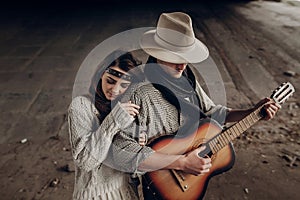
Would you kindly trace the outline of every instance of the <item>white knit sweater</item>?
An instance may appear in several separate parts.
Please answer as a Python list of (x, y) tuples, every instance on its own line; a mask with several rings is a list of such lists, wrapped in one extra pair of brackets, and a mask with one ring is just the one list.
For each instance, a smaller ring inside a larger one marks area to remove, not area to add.
[(125, 127), (132, 122), (133, 118), (118, 103), (106, 117), (100, 125), (97, 116), (99, 114), (91, 100), (82, 96), (80, 96), (73, 99), (69, 108), (68, 116), (69, 126), (70, 141), (72, 149), (72, 153), (75, 164), (75, 181), (73, 197), (74, 200), (105, 199), (113, 200), (116, 199), (138, 199), (133, 189), (129, 183), (130, 175), (111, 168), (103, 164), (114, 136), (120, 129), (120, 127)]

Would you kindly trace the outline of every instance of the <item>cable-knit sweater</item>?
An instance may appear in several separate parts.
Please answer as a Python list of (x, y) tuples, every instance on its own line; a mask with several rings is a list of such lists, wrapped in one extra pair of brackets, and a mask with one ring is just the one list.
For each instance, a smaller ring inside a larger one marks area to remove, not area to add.
[[(164, 98), (164, 95), (150, 83), (146, 83), (144, 82), (134, 87), (132, 91), (128, 90), (124, 97), (126, 100), (130, 99), (135, 104), (140, 105), (139, 115), (137, 116), (137, 120), (125, 129), (121, 131), (114, 139), (111, 151), (109, 154), (109, 159), (119, 161), (113, 163), (117, 169), (129, 172), (133, 172), (142, 173), (137, 170), (140, 163), (149, 157), (154, 151), (149, 147), (139, 145), (134, 138), (141, 131), (146, 132), (149, 140), (148, 141), (159, 136), (169, 134), (174, 134), (181, 126), (184, 120), (181, 114), (179, 114), (176, 107)], [(224, 120), (228, 110), (226, 107), (219, 105), (215, 105), (212, 101), (206, 94), (197, 81), (196, 82), (195, 91), (197, 96), (199, 97), (201, 110), (207, 115), (222, 123)]]
[(114, 199), (138, 199), (133, 189), (129, 183), (130, 175), (116, 170), (109, 167), (103, 163), (106, 157), (114, 136), (122, 127), (125, 127), (132, 122), (133, 118), (118, 103), (100, 124), (97, 116), (99, 113), (91, 100), (83, 96), (78, 96), (72, 100), (68, 111), (69, 131), (73, 157), (75, 164), (75, 181), (73, 197), (74, 200), (105, 199), (113, 200)]

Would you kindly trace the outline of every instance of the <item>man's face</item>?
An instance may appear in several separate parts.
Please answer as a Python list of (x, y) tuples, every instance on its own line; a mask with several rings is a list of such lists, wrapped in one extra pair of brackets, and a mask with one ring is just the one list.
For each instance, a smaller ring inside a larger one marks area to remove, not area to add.
[(172, 77), (176, 78), (180, 78), (187, 65), (186, 63), (179, 64), (171, 63), (160, 60), (157, 59), (157, 63), (161, 66), (164, 71)]

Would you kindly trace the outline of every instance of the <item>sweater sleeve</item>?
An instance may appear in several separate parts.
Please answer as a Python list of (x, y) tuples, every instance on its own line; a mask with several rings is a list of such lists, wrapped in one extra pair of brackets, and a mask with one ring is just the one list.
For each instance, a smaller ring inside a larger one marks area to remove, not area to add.
[(200, 99), (200, 105), (203, 112), (211, 118), (215, 120), (220, 124), (224, 124), (226, 116), (228, 112), (228, 108), (224, 106), (220, 105), (214, 105), (216, 104), (212, 101), (201, 87), (199, 83), (196, 80), (196, 91)]
[(139, 165), (146, 159), (155, 152), (154, 150), (147, 146), (143, 146), (139, 145), (137, 141), (129, 134), (124, 132), (120, 132), (120, 133), (116, 135), (113, 141), (113, 145), (111, 145), (111, 151), (107, 158), (107, 163), (106, 164), (120, 171), (131, 173), (145, 173), (138, 170)]
[(149, 120), (149, 115), (148, 111), (147, 106), (152, 106), (147, 104), (148, 101), (144, 100), (149, 96), (143, 94), (143, 90), (139, 87), (144, 84), (140, 84), (133, 89), (133, 93), (129, 91), (130, 98), (125, 96), (129, 94), (124, 95), (126, 101), (130, 100), (135, 104), (140, 106), (139, 114), (137, 115), (137, 119), (129, 126), (121, 131), (114, 137), (109, 154), (106, 161), (108, 162), (111, 167), (121, 171), (133, 173), (142, 173), (138, 171), (138, 166), (154, 152), (150, 147), (146, 146), (141, 146), (135, 138), (142, 132), (146, 132), (146, 134), (150, 134), (147, 131), (147, 120)]
[(92, 103), (89, 99), (85, 97), (80, 96), (73, 99), (69, 108), (68, 113), (69, 132), (73, 158), (77, 166), (87, 171), (89, 171), (100, 165), (106, 157), (111, 144), (113, 138), (116, 133), (122, 128), (127, 126), (132, 122), (134, 118), (129, 115), (118, 103), (106, 117), (100, 125), (97, 117), (94, 112), (96, 109)]

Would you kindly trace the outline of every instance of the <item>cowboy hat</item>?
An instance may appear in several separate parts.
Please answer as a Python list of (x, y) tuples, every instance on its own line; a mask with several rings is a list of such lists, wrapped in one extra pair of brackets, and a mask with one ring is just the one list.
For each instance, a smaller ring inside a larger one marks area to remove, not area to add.
[(181, 12), (174, 12), (172, 13), (162, 13), (159, 18), (156, 29), (145, 32), (142, 37), (140, 41), (141, 48), (147, 53), (152, 56), (162, 61), (181, 64), (182, 63), (196, 63), (200, 62), (204, 60), (208, 57), (209, 53), (207, 47), (199, 40), (195, 37), (192, 25), (192, 21), (189, 15)]

